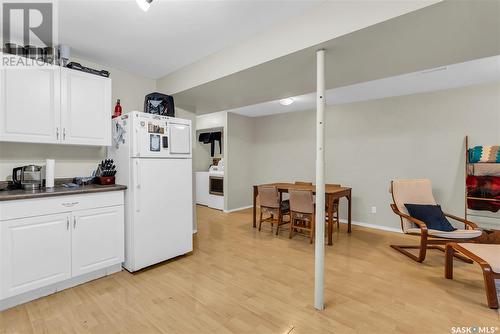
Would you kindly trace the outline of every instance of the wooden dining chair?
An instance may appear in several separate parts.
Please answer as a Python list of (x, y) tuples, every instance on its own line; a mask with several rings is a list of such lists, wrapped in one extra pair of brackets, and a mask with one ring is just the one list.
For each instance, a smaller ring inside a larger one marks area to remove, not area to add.
[[(339, 210), (339, 201), (337, 198), (334, 202), (333, 210), (332, 210), (334, 222), (336, 225), (338, 230), (340, 229)], [(295, 185), (304, 185), (311, 186), (314, 184), (311, 182), (299, 181), (295, 181)], [(325, 206), (325, 219), (328, 223), (328, 208), (329, 207)], [(327, 185), (336, 187), (340, 187), (342, 185), (338, 184), (325, 184)]]
[[(333, 203), (333, 209), (332, 211), (334, 222), (336, 225), (338, 231), (340, 228), (340, 222), (339, 203), (339, 199), (335, 199)], [(326, 184), (329, 186), (337, 187), (341, 187), (341, 185), (339, 184)], [(328, 216), (326, 215), (325, 217), (327, 221), (328, 220)], [(326, 211), (328, 211), (328, 209), (326, 206)]]
[(295, 230), (309, 231), (310, 241), (312, 243), (314, 239), (315, 229), (315, 208), (313, 192), (309, 190), (290, 190), (289, 194), (290, 196), (290, 227), (289, 238), (291, 239)]
[[(312, 182), (300, 181), (295, 181), (294, 184), (297, 185), (301, 185), (312, 186), (313, 184)], [(289, 199), (288, 197), (282, 201), (282, 204), (289, 207)], [(289, 194), (285, 194), (283, 195), (287, 195)]]
[[(276, 233), (277, 236), (279, 233), (279, 227), (290, 222), (284, 221), (283, 218), (284, 215), (289, 215), (289, 206), (282, 202), (280, 203), (279, 193), (276, 187), (266, 186), (259, 186), (258, 190), (260, 205), (260, 217), (258, 230), (261, 231), (261, 227), (263, 222), (271, 222), (271, 232), (275, 222), (277, 224)], [(263, 218), (264, 213), (270, 214), (268, 218)]]

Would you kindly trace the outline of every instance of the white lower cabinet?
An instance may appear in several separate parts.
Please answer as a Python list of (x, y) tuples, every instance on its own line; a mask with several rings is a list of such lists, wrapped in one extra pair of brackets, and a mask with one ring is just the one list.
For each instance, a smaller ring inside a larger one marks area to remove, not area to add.
[(1, 243), (2, 283), (3, 297), (9, 297), (54, 283), (67, 279), (71, 277), (71, 232), (69, 226), (70, 213), (59, 214), (13, 220), (1, 223)]
[(124, 258), (124, 216), (123, 207), (113, 207), (85, 210), (73, 213), (72, 222), (72, 276), (80, 275), (123, 262)]
[[(40, 199), (31, 199), (0, 202), (0, 310), (89, 280), (106, 275), (107, 269), (120, 267), (124, 259), (124, 196), (123, 191), (106, 192), (106, 193), (64, 196)], [(21, 295), (23, 299), (11, 301)], [(44, 287), (53, 289), (47, 293)]]

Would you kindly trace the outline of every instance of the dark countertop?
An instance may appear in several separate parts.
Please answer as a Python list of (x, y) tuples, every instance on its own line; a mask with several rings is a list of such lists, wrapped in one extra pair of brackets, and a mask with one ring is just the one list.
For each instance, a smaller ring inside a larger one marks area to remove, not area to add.
[(106, 185), (90, 184), (92, 185), (81, 186), (77, 188), (68, 188), (59, 186), (51, 189), (46, 188), (42, 188), (38, 190), (33, 191), (18, 189), (20, 190), (4, 190), (0, 191), (0, 201), (5, 201), (27, 199), (40, 198), (56, 196), (77, 195), (81, 194), (103, 192), (114, 191), (118, 191), (127, 189), (127, 187), (123, 185)]

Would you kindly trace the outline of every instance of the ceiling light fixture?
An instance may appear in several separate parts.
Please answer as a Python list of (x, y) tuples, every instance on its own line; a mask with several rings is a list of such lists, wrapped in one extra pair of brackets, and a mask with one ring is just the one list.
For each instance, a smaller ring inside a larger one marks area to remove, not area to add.
[(292, 98), (284, 98), (286, 99), (282, 99), (278, 102), (282, 105), (285, 106), (291, 105), (294, 101), (294, 99)]
[(151, 3), (154, 0), (136, 0), (137, 5), (145, 12), (147, 12), (149, 10)]

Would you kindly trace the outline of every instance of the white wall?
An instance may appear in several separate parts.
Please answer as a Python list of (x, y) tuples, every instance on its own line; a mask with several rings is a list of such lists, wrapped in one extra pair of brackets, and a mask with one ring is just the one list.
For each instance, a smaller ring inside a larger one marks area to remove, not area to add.
[[(390, 98), (373, 101), (355, 103), (328, 108), (326, 115), (326, 180), (330, 183), (339, 183), (353, 187), (353, 220), (390, 227), (398, 227), (398, 221), (388, 208), (391, 200), (388, 190), (390, 180), (394, 178), (431, 178), (437, 199), (448, 211), (463, 216), (464, 210), (464, 138), (467, 133), (473, 144), (498, 144), (500, 140), (500, 85), (496, 84)], [(246, 125), (253, 131), (248, 143), (240, 153), (229, 146), (228, 156), (229, 162), (251, 163), (251, 176), (245, 168), (242, 173), (251, 181), (244, 180), (246, 189), (252, 184), (279, 181), (314, 180), (315, 148), (315, 111), (306, 111), (246, 119)], [(252, 204), (251, 195), (231, 177), (227, 196), (236, 196), (228, 202), (228, 209)], [(233, 140), (233, 117), (228, 117), (229, 145)], [(372, 205), (377, 207), (377, 214), (370, 214)], [(234, 175), (233, 166), (229, 164), (229, 173)], [(246, 157), (251, 147), (252, 158)], [(239, 121), (235, 129), (242, 129)]]
[(252, 188), (255, 177), (253, 168), (254, 164), (255, 154), (253, 145), (254, 137), (253, 118), (248, 117), (232, 113), (227, 113), (227, 136), (225, 162), (225, 210), (232, 210), (248, 206), (252, 203)]
[(123, 71), (107, 67), (84, 60), (76, 58), (72, 58), (71, 60), (81, 63), (82, 65), (98, 69), (106, 69), (111, 72), (112, 84), (112, 104), (110, 113), (114, 112), (114, 108), (117, 99), (121, 99), (121, 105), (124, 113), (136, 110), (143, 111), (144, 107), (144, 96), (157, 90), (156, 80), (140, 76)]
[(224, 128), (225, 125), (227, 112), (223, 111), (219, 112), (216, 112), (197, 116), (196, 119), (197, 120), (196, 125), (196, 130), (207, 130), (217, 128)]

